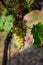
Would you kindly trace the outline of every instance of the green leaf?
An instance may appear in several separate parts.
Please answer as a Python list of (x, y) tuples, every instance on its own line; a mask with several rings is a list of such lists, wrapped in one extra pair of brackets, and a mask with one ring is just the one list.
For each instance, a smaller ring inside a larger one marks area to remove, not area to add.
[(11, 22), (7, 21), (6, 21), (4, 25), (4, 31), (9, 32), (7, 31), (11, 31), (10, 30), (13, 26), (13, 24)]
[(5, 21), (12, 22), (15, 20), (14, 15), (9, 15), (5, 17)]
[(0, 30), (4, 30), (3, 27), (4, 19), (6, 17), (1, 14), (0, 15)]
[(38, 46), (42, 46), (43, 44), (43, 24), (41, 23), (37, 23), (39, 24), (34, 25), (31, 31), (31, 32), (33, 35), (34, 40), (34, 44)]
[(14, 15), (11, 15), (5, 16), (1, 14), (0, 15), (0, 29), (1, 31), (5, 30), (3, 31), (9, 32), (10, 30), (13, 26), (13, 21), (15, 21), (15, 19)]

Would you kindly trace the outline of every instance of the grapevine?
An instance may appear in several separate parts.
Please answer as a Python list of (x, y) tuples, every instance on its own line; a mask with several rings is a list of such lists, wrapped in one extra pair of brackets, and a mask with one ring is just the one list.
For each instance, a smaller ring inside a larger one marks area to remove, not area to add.
[[(12, 41), (12, 35), (13, 37), (15, 41), (14, 40), (15, 45), (14, 48), (16, 45), (16, 49), (21, 50), (25, 45), (25, 43), (24, 43), (27, 30), (26, 21), (23, 21), (24, 15), (31, 11), (36, 9), (41, 10), (40, 0), (36, 1), (38, 0), (0, 0), (0, 31), (5, 32), (9, 33), (8, 34), (5, 40), (5, 46), (4, 51), (3, 64), (1, 65), (6, 65), (7, 61), (7, 55), (8, 47), (10, 43), (11, 39)], [(33, 34), (34, 36), (34, 31)], [(40, 7), (39, 8), (39, 6), (40, 6)], [(42, 39), (42, 36), (41, 37)], [(39, 40), (39, 39), (38, 38), (38, 40)], [(43, 42), (43, 39), (42, 40)], [(42, 0), (42, 1), (43, 1), (43, 0)]]

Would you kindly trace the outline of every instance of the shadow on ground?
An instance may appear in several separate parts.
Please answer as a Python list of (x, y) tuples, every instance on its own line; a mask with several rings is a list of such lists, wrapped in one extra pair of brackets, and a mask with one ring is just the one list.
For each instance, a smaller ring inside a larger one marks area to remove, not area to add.
[[(43, 47), (39, 48), (32, 46), (33, 47), (29, 48), (26, 49), (20, 53), (19, 52), (14, 55), (10, 60), (10, 65), (43, 65)], [(8, 62), (9, 64), (9, 61)]]

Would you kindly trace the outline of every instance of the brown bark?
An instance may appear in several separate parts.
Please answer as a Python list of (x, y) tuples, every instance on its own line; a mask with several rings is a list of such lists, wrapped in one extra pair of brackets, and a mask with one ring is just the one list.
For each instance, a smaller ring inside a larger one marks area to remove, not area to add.
[(23, 1), (21, 0), (19, 0), (20, 12), (21, 17), (22, 15), (22, 21), (23, 19)]

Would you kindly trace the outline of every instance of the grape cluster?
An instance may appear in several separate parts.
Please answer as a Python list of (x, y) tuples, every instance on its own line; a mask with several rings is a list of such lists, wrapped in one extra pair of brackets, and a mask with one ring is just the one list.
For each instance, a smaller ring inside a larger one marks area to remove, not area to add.
[[(15, 39), (14, 43), (16, 44), (16, 48), (19, 49), (21, 49), (24, 45), (24, 38), (26, 34), (26, 22), (24, 21), (16, 21), (16, 24), (14, 21), (14, 27), (13, 25), (12, 31), (14, 35), (13, 34), (14, 37), (14, 41)], [(18, 24), (18, 22), (19, 22), (19, 23)]]
[(23, 46), (24, 45), (22, 36), (18, 35), (18, 37), (15, 33), (14, 35), (14, 39), (15, 41), (14, 42), (16, 46), (16, 47), (18, 50), (22, 48)]

